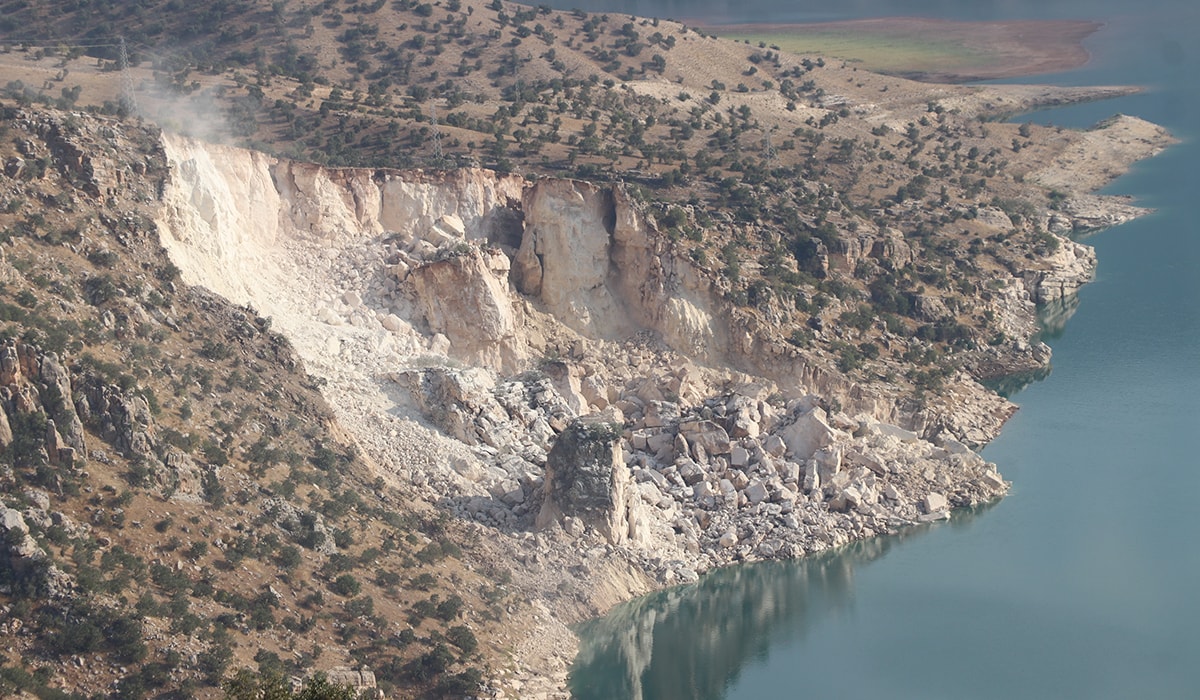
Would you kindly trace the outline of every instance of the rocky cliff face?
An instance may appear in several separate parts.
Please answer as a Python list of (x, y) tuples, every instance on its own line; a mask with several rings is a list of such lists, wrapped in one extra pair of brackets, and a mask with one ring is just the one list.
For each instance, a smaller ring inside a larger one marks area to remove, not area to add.
[(1070, 240), (1064, 240), (1059, 243), (1058, 249), (1043, 262), (1043, 268), (1025, 272), (1024, 281), (1037, 303), (1046, 304), (1074, 294), (1077, 290), (1092, 279), (1096, 264), (1096, 255), (1092, 248)]
[[(732, 396), (759, 406), (762, 390), (793, 397), (815, 396), (840, 407), (843, 424), (896, 424), (929, 435), (981, 443), (993, 436), (1012, 408), (964, 379), (957, 403), (933, 404), (922, 410), (846, 380), (839, 373), (771, 338), (763, 321), (722, 301), (715, 279), (680, 255), (621, 190), (574, 181), (542, 180), (533, 183), (476, 169), (440, 174), (331, 169), (274, 159), (260, 154), (166, 137), (164, 147), (173, 167), (159, 224), (164, 243), (190, 283), (202, 284), (273, 317), (314, 371), (331, 382), (330, 394), (342, 398), (348, 423), (368, 445), (379, 423), (361, 413), (383, 411), (385, 424), (411, 406), (434, 420), (430, 439), (459, 457), (460, 469), (422, 468), (469, 494), (514, 493), (498, 484), (524, 483), (521, 501), (539, 498), (540, 474), (563, 419), (511, 408), (481, 409), (503, 377), (531, 367), (531, 358), (562, 357), (543, 365), (551, 379), (550, 388), (575, 416), (610, 409), (631, 428), (631, 460), (654, 469), (683, 456), (713, 475), (712, 494), (719, 497), (729, 453), (689, 444), (684, 415), (707, 404), (725, 409)], [(427, 384), (397, 377), (447, 357), (486, 369), (488, 385), (439, 397), (436, 410), (424, 394)], [(535, 450), (529, 469), (501, 470), (460, 466), (481, 458), (460, 447), (487, 443), (503, 453), (524, 432), (526, 449)], [(748, 443), (739, 469), (756, 464), (773, 424), (760, 425), (758, 409), (717, 427)], [(908, 255), (901, 237), (883, 237), (860, 252), (895, 259)], [(797, 462), (792, 480), (799, 491), (802, 467), (816, 448), (787, 451)], [(778, 497), (786, 478), (773, 487), (768, 472), (761, 486)], [(632, 351), (627, 341), (644, 336), (657, 339)], [(729, 481), (736, 495), (749, 485), (740, 478)], [(747, 382), (759, 383), (748, 393), (730, 389)]]
[[(722, 301), (717, 280), (677, 250), (620, 190), (574, 181), (543, 180), (532, 183), (473, 169), (443, 175), (386, 173), (324, 168), (274, 160), (258, 154), (167, 138), (167, 155), (177, 164), (160, 223), (164, 241), (188, 281), (199, 283), (287, 324), (312, 316), (326, 326), (349, 325), (375, 334), (371, 349), (406, 356), (428, 350), (510, 373), (531, 357), (560, 354), (580, 339), (617, 343), (643, 330), (653, 333), (671, 350), (706, 366), (731, 367), (767, 379), (795, 397), (812, 392), (831, 398), (851, 412), (919, 429), (926, 419), (888, 397), (846, 380), (841, 374), (773, 337), (767, 322)], [(883, 255), (899, 256), (903, 240), (892, 235), (872, 244)], [(348, 268), (336, 291), (299, 282), (339, 276), (338, 266)], [(341, 336), (305, 323), (296, 333)], [(996, 432), (1000, 424), (987, 420), (986, 432)], [(332, 339), (309, 346), (331, 348)], [(308, 353), (305, 359), (320, 362), (319, 353)]]
[[(739, 560), (797, 556), (948, 515), (949, 508), (987, 502), (1008, 490), (995, 470), (963, 445), (984, 443), (994, 436), (1013, 408), (963, 374), (926, 406), (851, 382), (821, 357), (802, 353), (775, 336), (764, 318), (739, 310), (721, 297), (718, 279), (681, 254), (622, 190), (574, 181), (525, 180), (475, 169), (440, 174), (331, 169), (279, 160), (261, 154), (164, 137), (172, 170), (158, 223), (162, 240), (187, 282), (206, 286), (271, 318), (324, 385), (332, 407), (387, 480), (416, 486), (455, 514), (493, 527), (503, 557), (527, 549), (524, 538), (536, 529), (539, 548), (519, 555), (532, 596), (553, 600), (566, 572), (580, 565), (597, 573), (571, 615), (595, 611), (647, 585), (692, 580), (708, 569)], [(912, 256), (901, 236), (885, 236), (837, 254), (885, 258), (897, 265)], [(1033, 305), (1014, 288), (1011, 304), (998, 302), (1020, 320)], [(583, 439), (595, 419), (617, 427), (604, 441)], [(598, 550), (622, 566), (588, 563)]]

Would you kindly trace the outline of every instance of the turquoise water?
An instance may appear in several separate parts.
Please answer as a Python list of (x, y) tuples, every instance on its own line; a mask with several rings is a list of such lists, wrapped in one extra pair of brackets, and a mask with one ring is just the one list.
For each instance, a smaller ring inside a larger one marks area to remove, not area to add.
[(1083, 126), (1120, 111), (1167, 125), (1184, 143), (1139, 166), (1108, 189), (1134, 195), (1158, 213), (1088, 238), (1100, 254), (1097, 280), (1080, 292), (1078, 311), (1053, 338), (1054, 371), (1013, 398), (1022, 408), (985, 453), (1015, 485), (1010, 496), (991, 508), (941, 524), (849, 548), (833, 556), (792, 563), (749, 566), (718, 572), (697, 584), (636, 600), (582, 629), (584, 645), (571, 679), (576, 697), (584, 698), (1187, 698), (1200, 697), (1200, 530), (1195, 503), (1200, 493), (1200, 234), (1196, 205), (1200, 200), (1200, 38), (1200, 8), (1172, 0), (1068, 2), (848, 2), (843, 15), (804, 10), (804, 3), (757, 0), (746, 3), (579, 3), (587, 8), (666, 16), (699, 16), (701, 9), (742, 21), (788, 21), (913, 14), (982, 19), (1068, 17), (1109, 21), (1088, 45), (1095, 59), (1081, 71), (1039, 79), (1067, 84), (1136, 83), (1151, 88), (1141, 95), (1033, 115), (1034, 121)]

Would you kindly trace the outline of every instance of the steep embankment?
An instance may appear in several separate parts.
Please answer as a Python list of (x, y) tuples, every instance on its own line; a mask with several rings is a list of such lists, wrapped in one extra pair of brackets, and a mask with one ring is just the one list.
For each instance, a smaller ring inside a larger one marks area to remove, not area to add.
[[(571, 181), (528, 181), (477, 169), (442, 174), (328, 169), (167, 136), (164, 145), (172, 169), (159, 222), (161, 239), (188, 282), (207, 286), (272, 318), (318, 377), (340, 420), (392, 484), (494, 529), (496, 562), (516, 568), (527, 595), (566, 621), (590, 614), (654, 585), (689, 580), (715, 566), (746, 559), (798, 556), (921, 521), (946, 517), (950, 508), (994, 499), (1008, 488), (994, 470), (943, 429), (956, 421), (979, 427), (989, 439), (1011, 408), (964, 381), (958, 418), (933, 421), (882, 393), (858, 386), (801, 354), (773, 349), (717, 292), (713, 278), (679, 255), (621, 190)], [(538, 675), (560, 670), (567, 659), (548, 657), (531, 665)]]

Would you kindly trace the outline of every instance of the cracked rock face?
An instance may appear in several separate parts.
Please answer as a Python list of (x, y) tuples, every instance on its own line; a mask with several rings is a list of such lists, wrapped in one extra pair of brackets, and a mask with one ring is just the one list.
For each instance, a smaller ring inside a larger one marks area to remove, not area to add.
[[(504, 566), (518, 567), (531, 595), (557, 600), (563, 578), (588, 573), (580, 604), (604, 607), (655, 584), (695, 581), (699, 573), (737, 561), (801, 556), (945, 515), (939, 497), (952, 507), (985, 502), (1008, 490), (992, 465), (949, 449), (957, 438), (987, 441), (1012, 406), (972, 385), (941, 407), (918, 409), (858, 385), (824, 365), (766, 344), (764, 322), (727, 306), (712, 278), (680, 254), (619, 188), (556, 180), (521, 181), (478, 170), (441, 174), (324, 169), (170, 139), (165, 152), (176, 165), (159, 223), (163, 241), (187, 279), (270, 315), (312, 374), (326, 380), (324, 392), (342, 424), (390, 482), (488, 529)], [(889, 234), (838, 253), (908, 264), (912, 255), (901, 236)], [(995, 294), (997, 319), (1031, 316), (1031, 292), (1016, 278)], [(320, 540), (322, 523), (280, 510), (276, 522), (286, 529), (307, 528)], [(190, 465), (168, 463), (180, 476), (180, 492)], [(941, 316), (938, 299), (930, 298), (928, 315)]]
[(446, 336), (455, 355), (482, 365), (516, 369), (525, 358), (524, 349), (517, 337), (518, 329), (506, 275), (508, 268), (507, 259), (501, 251), (486, 253), (472, 247), (413, 269), (408, 278), (412, 285), (430, 330)]
[(1046, 260), (1047, 269), (1027, 272), (1025, 276), (1025, 281), (1036, 301), (1041, 304), (1057, 301), (1073, 294), (1081, 287), (1092, 279), (1096, 265), (1096, 254), (1092, 248), (1072, 241), (1061, 239), (1058, 250)]

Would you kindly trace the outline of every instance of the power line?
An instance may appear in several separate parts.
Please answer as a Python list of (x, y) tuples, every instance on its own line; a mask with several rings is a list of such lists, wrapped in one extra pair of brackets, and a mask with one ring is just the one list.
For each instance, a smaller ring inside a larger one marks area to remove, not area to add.
[(96, 43), (80, 44), (64, 42), (46, 41), (35, 42), (34, 41), (10, 41), (0, 42), (0, 47), (9, 48), (59, 48), (61, 47), (70, 49), (77, 48), (112, 48), (119, 47), (120, 43)]
[(436, 105), (431, 102), (430, 107), (430, 119), (432, 124), (433, 134), (433, 147), (434, 149), (433, 162), (434, 167), (439, 168), (444, 167), (444, 156), (441, 139), (441, 134), (436, 111)]
[(127, 48), (124, 37), (121, 35), (119, 46), (119, 61), (120, 65), (122, 93), (121, 100), (127, 102), (130, 113), (137, 113), (138, 110), (132, 76), (129, 70), (129, 64)]
[(763, 157), (767, 167), (772, 168), (776, 165), (777, 152), (772, 142), (769, 134), (764, 134), (763, 141)]
[[(82, 41), (67, 39), (59, 39), (40, 37), (24, 38), (7, 36), (0, 39), (0, 47), (11, 48), (57, 48), (61, 47), (70, 48), (119, 48), (123, 38), (122, 36), (107, 37), (90, 41)], [(147, 49), (153, 48), (137, 42), (127, 42)]]

